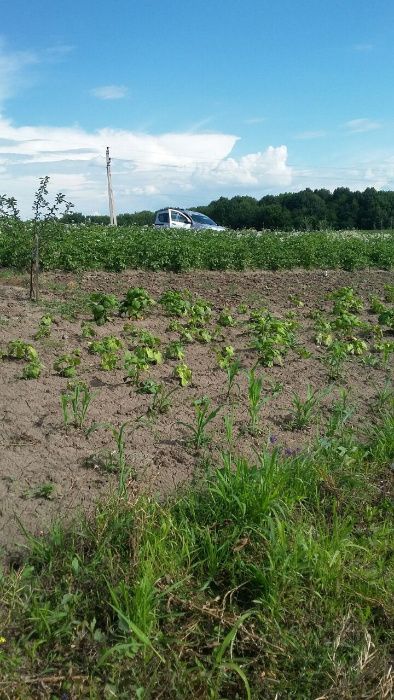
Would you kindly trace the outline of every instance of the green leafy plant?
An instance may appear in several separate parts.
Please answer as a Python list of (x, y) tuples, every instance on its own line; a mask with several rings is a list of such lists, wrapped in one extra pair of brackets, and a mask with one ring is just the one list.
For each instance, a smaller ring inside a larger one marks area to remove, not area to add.
[(219, 326), (226, 327), (233, 327), (237, 324), (235, 320), (231, 314), (231, 311), (228, 309), (223, 309), (218, 318), (217, 322)]
[(135, 287), (128, 290), (125, 297), (120, 304), (120, 312), (122, 315), (126, 315), (131, 318), (139, 319), (143, 318), (144, 314), (155, 302), (144, 288)]
[(138, 383), (137, 388), (137, 393), (142, 394), (156, 394), (159, 388), (159, 383), (154, 380), (150, 379), (148, 379)]
[(120, 338), (112, 335), (108, 336), (104, 336), (101, 340), (96, 340), (91, 342), (88, 347), (90, 353), (95, 354), (101, 355), (106, 353), (115, 352), (123, 348), (123, 344)]
[(228, 345), (217, 350), (216, 355), (218, 364), (221, 369), (226, 370), (233, 361), (235, 351), (233, 346)]
[(49, 337), (51, 332), (52, 325), (53, 319), (49, 314), (44, 314), (41, 318), (39, 322), (39, 327), (37, 332), (35, 334), (33, 338), (37, 340), (43, 337)]
[(41, 373), (43, 366), (41, 362), (37, 358), (36, 360), (32, 360), (25, 365), (22, 371), (22, 379), (38, 379)]
[(385, 301), (392, 303), (394, 303), (394, 285), (386, 284), (384, 286), (384, 295)]
[(168, 290), (163, 293), (159, 300), (159, 302), (165, 309), (168, 315), (180, 317), (185, 316), (189, 313), (191, 305), (190, 296), (190, 292), (183, 292), (176, 290)]
[(23, 498), (28, 499), (40, 499), (51, 500), (52, 497), (55, 490), (54, 484), (50, 482), (46, 482), (48, 483), (43, 483), (36, 486), (28, 490), (23, 494)]
[(191, 439), (192, 443), (196, 449), (200, 449), (203, 445), (208, 443), (210, 439), (206, 432), (206, 429), (209, 423), (215, 418), (221, 407), (219, 406), (211, 410), (211, 400), (205, 396), (192, 402), (195, 413), (195, 419), (196, 421), (195, 425), (189, 423), (179, 422), (191, 431)]
[(94, 319), (97, 325), (104, 325), (107, 321), (112, 312), (114, 312), (119, 308), (119, 304), (118, 300), (114, 294), (107, 294), (100, 292), (90, 294), (90, 308)]
[(259, 363), (269, 367), (275, 364), (283, 364), (283, 358), (291, 347), (295, 345), (295, 335), (294, 333), (297, 323), (293, 318), (281, 319), (276, 318), (267, 311), (254, 311), (250, 317), (250, 327), (253, 339), (253, 346), (257, 350), (259, 358)]
[(68, 378), (73, 378), (76, 374), (76, 368), (80, 365), (81, 361), (81, 352), (78, 348), (69, 353), (63, 354), (55, 361), (53, 365), (54, 369), (60, 376)]
[(7, 350), (5, 356), (11, 359), (24, 359), (30, 361), (34, 361), (38, 360), (38, 353), (36, 349), (30, 344), (25, 342), (18, 339), (19, 340), (9, 341), (7, 346)]
[(184, 347), (180, 341), (171, 341), (166, 348), (165, 353), (165, 357), (169, 359), (179, 360), (183, 360), (185, 356), (185, 352)]
[(334, 380), (338, 379), (342, 376), (344, 364), (348, 357), (348, 353), (346, 343), (336, 340), (330, 346), (323, 360), (324, 364), (327, 366), (329, 373), (329, 378)]
[(389, 327), (392, 330), (394, 330), (394, 308), (390, 309), (386, 309), (379, 315), (378, 320), (379, 324)]
[(174, 374), (179, 380), (181, 386), (184, 387), (188, 386), (192, 380), (192, 370), (188, 367), (186, 363), (181, 363), (174, 368)]
[(83, 338), (91, 338), (95, 336), (96, 335), (96, 331), (95, 330), (91, 324), (85, 321), (83, 321), (81, 325), (81, 334)]
[(352, 287), (342, 287), (329, 294), (327, 298), (334, 301), (333, 308), (333, 314), (340, 314), (344, 311), (350, 311), (358, 312), (363, 309), (363, 301), (355, 293)]

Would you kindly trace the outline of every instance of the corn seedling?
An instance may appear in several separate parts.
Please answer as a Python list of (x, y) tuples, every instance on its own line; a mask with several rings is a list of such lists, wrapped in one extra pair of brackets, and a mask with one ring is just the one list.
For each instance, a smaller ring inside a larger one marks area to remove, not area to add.
[(256, 378), (255, 370), (253, 367), (248, 373), (248, 410), (249, 420), (248, 429), (251, 435), (257, 435), (260, 429), (259, 427), (260, 413), (262, 406), (266, 404), (271, 397), (267, 396), (262, 398), (263, 380), (262, 376)]
[(292, 405), (292, 417), (290, 423), (292, 429), (300, 430), (309, 427), (315, 416), (316, 411), (323, 397), (327, 395), (328, 391), (326, 390), (313, 390), (309, 384), (306, 391), (306, 398), (302, 399), (297, 393), (293, 392)]
[(148, 408), (148, 414), (153, 416), (159, 414), (163, 414), (167, 413), (171, 406), (172, 402), (170, 398), (177, 390), (176, 388), (171, 389), (167, 390), (164, 384), (158, 384), (155, 392), (151, 392), (153, 393), (152, 405)]
[(235, 380), (239, 373), (241, 368), (241, 364), (239, 359), (235, 358), (229, 362), (225, 369), (227, 376), (227, 387), (226, 398), (228, 399), (234, 386)]
[(179, 422), (191, 431), (191, 441), (195, 448), (198, 449), (209, 442), (210, 439), (206, 432), (206, 429), (209, 423), (215, 418), (221, 407), (219, 406), (214, 409), (210, 410), (211, 402), (209, 398), (204, 396), (193, 401), (193, 405), (195, 413), (195, 417), (196, 421), (195, 425), (189, 423)]
[(61, 404), (64, 422), (67, 427), (71, 422), (75, 427), (80, 428), (82, 427), (85, 421), (90, 404), (94, 397), (90, 390), (84, 382), (77, 382), (73, 383), (69, 383), (67, 391), (61, 394)]
[(326, 430), (326, 434), (328, 437), (332, 437), (339, 433), (340, 434), (343, 430), (346, 424), (355, 412), (355, 407), (349, 404), (349, 397), (348, 393), (344, 388), (340, 392), (339, 399), (332, 404)]

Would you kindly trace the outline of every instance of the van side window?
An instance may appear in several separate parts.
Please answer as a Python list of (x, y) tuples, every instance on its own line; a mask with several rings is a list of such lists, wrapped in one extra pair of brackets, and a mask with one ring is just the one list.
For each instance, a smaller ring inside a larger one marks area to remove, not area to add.
[(169, 223), (169, 216), (168, 212), (166, 212), (158, 215), (158, 221), (160, 221), (162, 223)]
[(179, 212), (176, 212), (172, 211), (171, 214), (171, 220), (174, 221), (180, 222), (185, 224), (190, 223), (189, 219), (184, 215)]

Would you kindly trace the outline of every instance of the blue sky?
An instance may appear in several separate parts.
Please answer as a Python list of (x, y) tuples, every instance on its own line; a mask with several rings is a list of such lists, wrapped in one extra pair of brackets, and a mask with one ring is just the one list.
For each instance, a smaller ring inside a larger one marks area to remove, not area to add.
[(394, 188), (394, 50), (393, 46), (394, 2), (386, 0), (278, 0), (203, 0), (154, 0), (98, 2), (70, 0), (63, 4), (41, 0), (29, 4), (24, 0), (16, 0), (3, 6), (0, 33), (0, 191), (17, 197), (25, 217), (29, 215), (32, 198), (39, 176), (50, 175), (52, 188), (63, 191), (81, 212), (106, 212), (105, 145), (111, 150), (117, 212), (159, 208), (168, 204), (189, 205), (204, 204), (222, 195), (249, 194), (258, 198), (265, 194), (298, 190), (307, 187)]

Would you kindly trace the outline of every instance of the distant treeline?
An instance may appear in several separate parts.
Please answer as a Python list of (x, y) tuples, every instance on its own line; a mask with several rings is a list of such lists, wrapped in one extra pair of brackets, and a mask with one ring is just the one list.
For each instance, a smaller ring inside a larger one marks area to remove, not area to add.
[[(259, 200), (249, 196), (236, 196), (232, 198), (221, 197), (207, 205), (189, 207), (208, 215), (219, 224), (234, 229), (309, 230), (316, 230), (330, 228), (337, 230), (344, 229), (392, 229), (394, 222), (394, 191), (378, 191), (373, 188), (368, 188), (364, 191), (351, 192), (348, 188), (340, 187), (331, 192), (325, 189), (312, 190), (308, 188), (299, 192), (265, 196)], [(131, 214), (127, 213), (118, 215), (118, 226), (128, 226), (133, 224), (150, 225), (154, 223), (154, 212), (142, 211)], [(66, 222), (85, 223), (109, 223), (109, 216), (85, 216), (79, 212), (66, 216)]]

